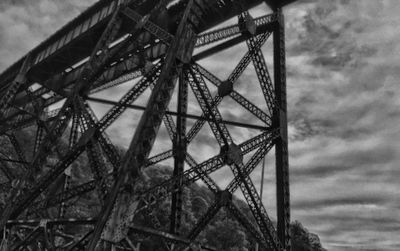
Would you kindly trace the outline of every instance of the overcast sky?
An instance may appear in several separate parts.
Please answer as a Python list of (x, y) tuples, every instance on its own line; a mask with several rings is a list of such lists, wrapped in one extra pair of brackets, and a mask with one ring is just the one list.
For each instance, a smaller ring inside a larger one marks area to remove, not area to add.
[[(324, 246), (330, 250), (400, 250), (400, 179), (400, 145), (400, 91), (398, 87), (400, 76), (400, 2), (396, 0), (365, 0), (361, 1), (337, 0), (308, 0), (294, 4), (285, 10), (286, 17), (288, 82), (289, 141), (291, 180), (292, 218), (301, 222), (311, 231), (319, 235)], [(4, 69), (94, 1), (90, 0), (35, 0), (1, 0), (0, 5), (0, 70)], [(234, 49), (202, 62), (205, 67), (220, 77), (225, 79), (244, 53), (244, 46), (239, 46)], [(139, 113), (128, 112), (108, 132), (116, 143), (127, 146)], [(236, 89), (261, 107), (265, 106), (257, 88), (254, 70), (250, 67), (237, 83)], [(216, 145), (206, 128), (190, 149), (196, 159), (200, 161), (217, 153)], [(227, 100), (221, 105), (221, 111), (226, 119), (258, 122)], [(264, 198), (268, 208), (274, 209), (269, 199), (273, 199), (274, 190), (272, 186), (272, 161), (269, 157), (266, 178), (267, 187)], [(238, 144), (258, 132), (232, 129), (231, 133)], [(114, 89), (110, 98), (110, 91), (99, 96), (117, 100), (133, 83)], [(162, 130), (159, 146), (154, 152), (171, 147), (166, 142), (166, 133)], [(214, 175), (222, 186), (230, 181), (226, 178), (226, 170)], [(268, 63), (272, 62), (269, 43), (263, 49)], [(263, 6), (251, 12), (256, 16), (268, 12), (267, 8)], [(190, 112), (199, 114), (199, 108), (192, 103), (190, 107)], [(105, 107), (94, 106), (100, 116)], [(254, 181), (259, 186), (259, 180), (256, 173)], [(146, 104), (144, 98), (138, 102)]]

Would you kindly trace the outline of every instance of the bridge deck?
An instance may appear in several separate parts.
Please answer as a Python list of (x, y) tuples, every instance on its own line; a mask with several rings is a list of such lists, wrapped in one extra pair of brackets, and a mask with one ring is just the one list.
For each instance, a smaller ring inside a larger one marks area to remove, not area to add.
[[(140, 1), (124, 0), (100, 0), (76, 18), (56, 32), (46, 40), (28, 53), (31, 58), (31, 62), (29, 74), (29, 80), (37, 82), (42, 82), (48, 79), (52, 75), (63, 71), (88, 56), (88, 49), (93, 47), (104, 29), (113, 12), (117, 6), (124, 3), (128, 4), (140, 14), (145, 15), (149, 10), (150, 6), (154, 5), (154, 0), (144, 0)], [(253, 7), (262, 2), (261, 0), (221, 0), (217, 1), (213, 0), (199, 0), (198, 2), (205, 6), (209, 13), (202, 19), (208, 21), (201, 26), (199, 32), (206, 30), (236, 15), (241, 11), (236, 7), (240, 4), (241, 8), (246, 9)], [(11, 66), (0, 75), (0, 95), (15, 78), (27, 55), (26, 55)], [(175, 18), (179, 17), (179, 12), (172, 6), (168, 12), (176, 14), (168, 18), (167, 22), (173, 23)], [(272, 7), (278, 2), (285, 5), (293, 1), (293, 0), (280, 1), (276, 0), (267, 1)], [(161, 25), (165, 20), (153, 20)], [(179, 4), (174, 5), (179, 7)], [(120, 37), (125, 34), (120, 34)]]

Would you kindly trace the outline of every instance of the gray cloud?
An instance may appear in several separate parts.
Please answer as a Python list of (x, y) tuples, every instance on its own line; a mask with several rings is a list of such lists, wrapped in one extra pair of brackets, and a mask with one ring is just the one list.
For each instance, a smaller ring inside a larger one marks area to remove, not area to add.
[(12, 63), (17, 60), (49, 36), (59, 28), (71, 20), (71, 18), (76, 16), (82, 11), (96, 1), (94, 0), (74, 0), (70, 1), (54, 0), (42, 0), (34, 1), (22, 0), (18, 1), (10, 0), (3, 0), (0, 4), (0, 42), (1, 46), (0, 55), (0, 71), (2, 71)]
[(398, 59), (400, 34), (396, 28), (400, 23), (397, 13), (400, 7), (398, 1), (383, 1), (303, 1), (287, 11), (288, 29), (288, 65), (290, 69), (288, 77), (290, 152), (293, 210), (294, 217), (310, 227), (312, 231), (319, 233), (323, 242), (330, 250), (398, 250), (400, 245), (397, 239), (400, 213), (398, 203), (392, 203), (398, 200), (399, 150), (398, 140), (400, 133), (397, 126), (400, 120), (398, 109), (399, 100), (398, 79), (400, 79)]

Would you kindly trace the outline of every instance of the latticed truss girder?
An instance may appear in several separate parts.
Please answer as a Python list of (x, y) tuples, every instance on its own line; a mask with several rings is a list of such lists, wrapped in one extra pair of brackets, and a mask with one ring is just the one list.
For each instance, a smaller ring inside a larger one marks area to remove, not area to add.
[[(155, 18), (162, 10), (167, 8), (168, 0), (164, 0), (144, 13), (127, 5), (116, 5), (112, 16), (86, 61), (67, 71), (51, 75), (35, 90), (28, 89), (26, 97), (17, 95), (22, 87), (33, 85), (27, 74), (30, 61), (28, 56), (17, 78), (0, 101), (1, 115), (0, 134), (8, 136), (15, 156), (8, 159), (20, 162), (21, 175), (17, 178), (4, 164), (0, 170), (10, 180), (1, 185), (2, 192), (8, 194), (12, 201), (1, 210), (0, 228), (6, 229), (6, 236), (14, 241), (14, 249), (29, 247), (42, 249), (93, 250), (100, 247), (106, 250), (135, 250), (138, 236), (155, 236), (163, 239), (165, 249), (187, 250), (198, 245), (207, 250), (214, 249), (197, 242), (196, 238), (223, 207), (231, 214), (265, 250), (289, 250), (289, 203), (287, 149), (287, 136), (283, 23), (282, 13), (278, 9), (273, 14), (254, 19), (254, 30), (242, 23), (199, 34), (196, 32), (208, 21), (203, 19), (208, 10), (201, 0), (190, 0), (184, 7), (175, 27), (170, 29)], [(265, 156), (275, 146), (277, 170), (277, 183), (278, 227), (276, 231), (250, 176)], [(201, 180), (215, 196), (215, 202), (193, 227), (189, 233), (180, 233), (184, 188)], [(134, 103), (148, 91), (152, 91), (134, 133), (130, 146), (125, 153), (117, 149), (106, 132), (128, 108), (141, 108)], [(203, 66), (198, 61), (240, 43), (246, 43), (248, 49), (226, 80), (220, 79), (210, 66)], [(141, 174), (147, 168), (170, 158), (174, 158), (174, 170), (169, 179), (145, 189), (141, 188)], [(261, 105), (237, 90), (239, 80), (253, 61), (255, 78), (259, 80), (260, 96), (265, 104)], [(209, 125), (218, 145), (213, 157), (200, 161), (197, 155), (190, 152), (189, 146), (202, 147), (196, 140), (204, 136), (204, 123)], [(141, 77), (116, 103), (91, 96), (101, 91), (105, 93), (121, 83)], [(223, 105), (225, 99), (252, 116), (256, 124), (226, 120)], [(172, 142), (172, 149), (149, 157), (162, 121)], [(32, 154), (25, 155), (14, 133), (25, 128), (35, 128), (36, 132), (32, 140)], [(153, 210), (154, 205), (168, 197), (172, 198), (168, 228), (162, 225)], [(272, 33), (274, 40), (274, 81), (270, 76), (261, 48)], [(223, 190), (210, 175), (225, 166), (229, 166), (234, 178)], [(250, 219), (232, 202), (232, 197), (239, 187), (254, 217)], [(232, 134), (232, 125), (262, 130), (258, 135), (244, 140)], [(113, 106), (99, 119), (88, 102), (107, 102)], [(73, 165), (83, 160), (87, 159), (87, 176), (77, 181)], [(90, 196), (96, 196), (97, 209), (88, 217), (82, 211)], [(136, 225), (136, 217), (143, 214), (152, 222), (149, 226)], [(47, 107), (64, 99), (62, 108), (49, 112)], [(202, 115), (189, 114), (188, 107), (197, 105)], [(175, 89), (177, 93), (176, 110), (169, 105)], [(68, 231), (71, 225), (78, 226), (76, 234)], [(189, 130), (189, 119), (195, 119)], [(121, 38), (121, 29), (128, 34)], [(244, 156), (251, 154), (250, 158), (244, 162)], [(47, 93), (52, 93), (51, 97), (43, 98)], [(189, 87), (193, 95), (189, 96)]]

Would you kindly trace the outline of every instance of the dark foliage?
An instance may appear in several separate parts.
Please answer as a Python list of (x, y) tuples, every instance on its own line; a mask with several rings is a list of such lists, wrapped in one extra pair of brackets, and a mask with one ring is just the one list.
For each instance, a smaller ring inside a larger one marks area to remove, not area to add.
[[(207, 245), (212, 246), (221, 251), (247, 251), (254, 250), (254, 240), (247, 234), (245, 229), (226, 211), (222, 209), (213, 220), (200, 235), (197, 240)], [(212, 193), (206, 187), (194, 184), (184, 189), (184, 209), (183, 224), (181, 232), (186, 234), (190, 230), (207, 210), (214, 200)], [(295, 221), (291, 226), (292, 242), (292, 251), (325, 251), (321, 244), (318, 236), (309, 232), (299, 222)], [(144, 171), (148, 184), (155, 184), (169, 178), (172, 173), (172, 168), (164, 166), (153, 166)], [(154, 206), (153, 210), (155, 210), (163, 230), (168, 230), (168, 218), (170, 210), (171, 200), (168, 198)], [(144, 246), (153, 248), (145, 250), (163, 250), (161, 241), (152, 237), (145, 240)], [(235, 202), (250, 219), (253, 220), (250, 210), (243, 201), (234, 198)], [(144, 215), (140, 215), (136, 217), (141, 219), (139, 223), (149, 227), (153, 227), (148, 220), (146, 221)]]

